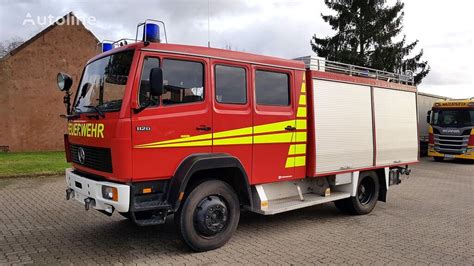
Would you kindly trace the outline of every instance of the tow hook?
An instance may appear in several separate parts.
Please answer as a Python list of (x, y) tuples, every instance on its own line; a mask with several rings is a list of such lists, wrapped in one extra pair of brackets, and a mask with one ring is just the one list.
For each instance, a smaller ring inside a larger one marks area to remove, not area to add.
[(409, 174), (410, 176), (411, 171), (412, 170), (408, 168), (408, 165), (404, 166), (406, 167), (400, 169), (400, 173), (403, 175), (406, 175), (408, 179)]
[(90, 208), (91, 202), (92, 204), (92, 199), (90, 198), (86, 198), (84, 201), (85, 205), (85, 209), (87, 212)]
[(69, 189), (66, 189), (66, 200), (68, 200), (72, 197), (71, 196), (74, 192), (71, 188), (67, 188)]

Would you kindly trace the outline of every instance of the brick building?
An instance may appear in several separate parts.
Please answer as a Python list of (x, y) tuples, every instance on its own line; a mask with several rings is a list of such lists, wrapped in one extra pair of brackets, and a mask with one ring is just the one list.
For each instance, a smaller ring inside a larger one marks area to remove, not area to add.
[(81, 76), (82, 69), (86, 61), (98, 53), (96, 46), (98, 40), (71, 12), (60, 19), (0, 59), (0, 146), (8, 146), (10, 151), (50, 151), (63, 149), (63, 136), (65, 132), (66, 120), (58, 116), (65, 113), (63, 98), (64, 94), (57, 89), (56, 76), (59, 71), (69, 73), (73, 77), (74, 83), (72, 89), (75, 93), (75, 87)]

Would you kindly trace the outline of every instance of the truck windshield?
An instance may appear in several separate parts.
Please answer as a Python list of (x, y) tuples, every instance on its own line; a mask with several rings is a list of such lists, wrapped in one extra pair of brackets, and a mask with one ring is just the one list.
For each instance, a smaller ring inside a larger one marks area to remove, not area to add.
[(134, 51), (129, 50), (117, 53), (101, 58), (90, 63), (86, 66), (79, 86), (74, 107), (75, 112), (79, 113), (86, 112), (102, 112), (119, 111), (121, 107), (130, 69)]
[(433, 125), (437, 126), (454, 127), (465, 127), (474, 126), (474, 110), (465, 109), (461, 109), (453, 110), (433, 110)]

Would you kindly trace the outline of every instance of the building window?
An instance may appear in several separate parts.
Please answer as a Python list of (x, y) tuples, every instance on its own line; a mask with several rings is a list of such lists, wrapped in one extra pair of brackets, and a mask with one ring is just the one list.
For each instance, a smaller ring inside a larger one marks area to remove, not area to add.
[(141, 77), (139, 95), (139, 100), (140, 104), (147, 104), (149, 98), (150, 100), (151, 98), (150, 105), (150, 106), (154, 106), (159, 104), (159, 97), (150, 95), (150, 79), (149, 81), (151, 69), (156, 68), (160, 66), (160, 62), (159, 58), (151, 57), (145, 57), (143, 64), (142, 72)]
[(183, 103), (199, 102), (204, 100), (204, 68), (202, 63), (180, 60), (165, 59), (163, 62), (163, 75), (164, 93), (162, 96), (162, 101), (164, 105), (180, 104)]
[(215, 65), (215, 83), (216, 101), (220, 103), (235, 104), (246, 104), (247, 102), (246, 72), (244, 68), (227, 66), (221, 65)]
[(256, 94), (256, 98), (257, 104), (261, 105), (282, 106), (288, 106), (290, 103), (290, 99), (289, 78), (288, 74), (267, 71), (257, 70), (255, 80)]

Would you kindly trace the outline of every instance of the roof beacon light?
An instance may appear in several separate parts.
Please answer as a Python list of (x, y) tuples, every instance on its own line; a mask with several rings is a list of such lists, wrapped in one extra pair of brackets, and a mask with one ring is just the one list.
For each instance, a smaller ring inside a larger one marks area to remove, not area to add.
[(160, 34), (159, 27), (157, 24), (147, 23), (145, 25), (145, 32), (144, 41), (155, 42), (160, 42)]
[(149, 45), (152, 42), (156, 42), (161, 43), (161, 30), (163, 31), (164, 43), (168, 43), (167, 35), (166, 30), (165, 23), (162, 21), (150, 19), (146, 19), (145, 22), (141, 23), (138, 24), (137, 27), (135, 39), (135, 42), (140, 42), (139, 37), (141, 33), (142, 35), (142, 42), (143, 40), (145, 46)]
[(106, 52), (112, 49), (113, 49), (113, 43), (103, 42), (102, 43), (102, 52)]

